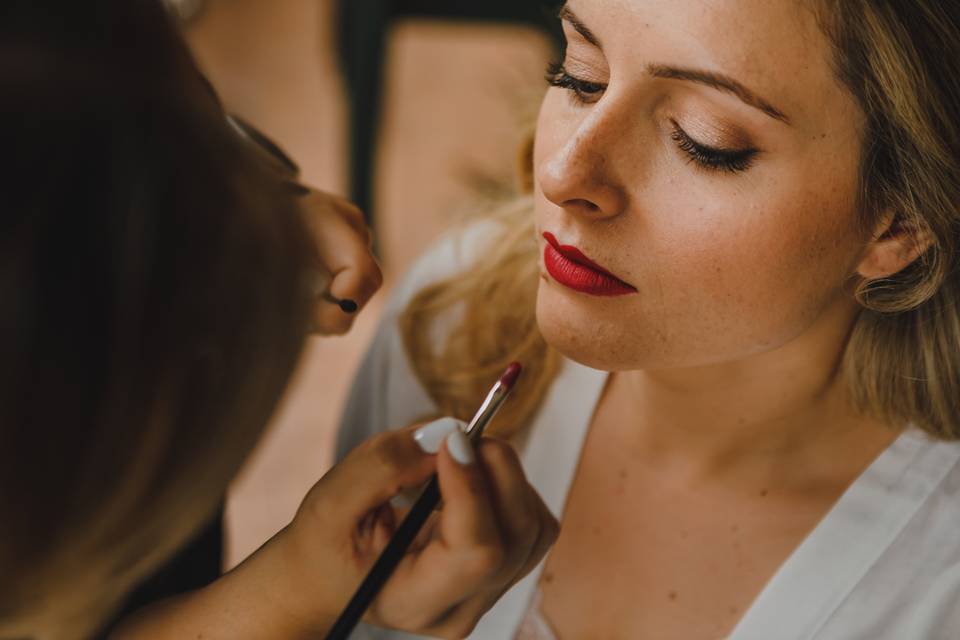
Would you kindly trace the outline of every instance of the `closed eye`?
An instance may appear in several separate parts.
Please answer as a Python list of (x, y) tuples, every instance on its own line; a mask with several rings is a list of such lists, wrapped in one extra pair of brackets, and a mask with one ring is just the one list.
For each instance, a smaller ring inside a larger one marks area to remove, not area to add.
[(748, 170), (760, 151), (754, 148), (734, 149), (722, 149), (710, 146), (699, 142), (690, 137), (676, 122), (672, 121), (674, 128), (670, 136), (678, 147), (682, 151), (695, 163), (702, 168), (713, 171), (723, 171), (731, 173), (739, 173)]
[(546, 77), (547, 82), (552, 86), (562, 88), (570, 92), (571, 96), (578, 104), (592, 104), (599, 100), (608, 85), (582, 79), (569, 74), (562, 63), (554, 62), (548, 66)]

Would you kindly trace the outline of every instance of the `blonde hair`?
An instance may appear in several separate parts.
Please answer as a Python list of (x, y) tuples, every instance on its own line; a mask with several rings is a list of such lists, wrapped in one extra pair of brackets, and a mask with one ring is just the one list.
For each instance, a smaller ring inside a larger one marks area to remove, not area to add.
[[(861, 157), (860, 205), (864, 225), (872, 225), (883, 215), (893, 214), (894, 228), (931, 244), (911, 266), (888, 278), (862, 283), (856, 295), (862, 306), (844, 355), (844, 377), (857, 408), (892, 425), (912, 424), (945, 440), (960, 438), (960, 367), (960, 275), (955, 268), (960, 237), (960, 5), (929, 0), (824, 0), (817, 15), (834, 47), (836, 74), (858, 100), (867, 122)], [(530, 197), (525, 196), (489, 214), (502, 225), (502, 234), (492, 242), (493, 258), (485, 253), (485, 265), (427, 287), (412, 298), (399, 323), (412, 367), (440, 409), (463, 417), (475, 406), (489, 380), (512, 359), (522, 360), (527, 370), (524, 383), (528, 388), (499, 423), (515, 431), (530, 422), (559, 368), (559, 358), (540, 337), (535, 320), (535, 294), (538, 281), (537, 254)], [(467, 307), (463, 320), (439, 349), (429, 340), (431, 322), (461, 304)], [(532, 135), (522, 151), (520, 191), (532, 191)]]

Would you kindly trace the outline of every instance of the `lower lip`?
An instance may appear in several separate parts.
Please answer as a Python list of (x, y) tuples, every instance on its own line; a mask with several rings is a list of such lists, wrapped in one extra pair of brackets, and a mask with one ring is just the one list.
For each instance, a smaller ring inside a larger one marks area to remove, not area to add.
[(636, 293), (636, 289), (612, 277), (569, 259), (559, 252), (549, 242), (545, 244), (544, 254), (544, 262), (546, 270), (555, 281), (573, 290), (591, 295), (609, 297), (626, 295)]

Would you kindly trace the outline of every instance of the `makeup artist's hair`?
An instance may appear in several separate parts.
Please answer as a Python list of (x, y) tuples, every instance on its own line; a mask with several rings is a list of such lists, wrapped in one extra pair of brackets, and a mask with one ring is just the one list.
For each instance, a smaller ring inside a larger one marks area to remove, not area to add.
[[(960, 248), (960, 3), (935, 0), (819, 0), (816, 9), (823, 29), (833, 44), (836, 75), (857, 99), (867, 119), (861, 157), (859, 202), (864, 225), (869, 228), (884, 215), (894, 214), (894, 229), (930, 239), (932, 245), (910, 267), (888, 278), (863, 283), (856, 295), (862, 307), (844, 356), (844, 375), (859, 408), (896, 426), (911, 423), (940, 438), (960, 439), (960, 273), (957, 268)], [(481, 264), (418, 292), (400, 318), (402, 336), (415, 372), (441, 411), (467, 418), (489, 382), (514, 359), (526, 366), (520, 389), (497, 424), (521, 428), (529, 422), (559, 369), (559, 356), (544, 342), (535, 323), (535, 301), (539, 275), (531, 200), (528, 194), (491, 214), (503, 227)], [(438, 349), (430, 328), (436, 317), (462, 307), (462, 320)], [(532, 191), (532, 136), (522, 152), (521, 191)]]
[(301, 272), (307, 260), (306, 233), (292, 195), (230, 134), (212, 101), (205, 109), (203, 88), (177, 31), (157, 0), (114, 0), (70, 3), (16, 0), (0, 7), (0, 136), (4, 155), (0, 228), (0, 637), (89, 637), (134, 584), (167, 558), (214, 514), (230, 481), (271, 415), (301, 350), (309, 303)]

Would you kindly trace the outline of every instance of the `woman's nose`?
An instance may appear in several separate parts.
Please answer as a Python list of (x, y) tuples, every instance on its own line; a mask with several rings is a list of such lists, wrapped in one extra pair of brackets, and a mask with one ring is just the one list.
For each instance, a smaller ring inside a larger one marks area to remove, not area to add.
[(553, 203), (571, 213), (594, 218), (616, 216), (624, 211), (626, 204), (626, 195), (615, 175), (615, 167), (611, 166), (610, 147), (602, 140), (613, 132), (598, 131), (598, 126), (592, 126), (587, 122), (583, 122), (580, 127), (564, 142), (545, 157), (536, 168), (539, 185), (545, 197)]

